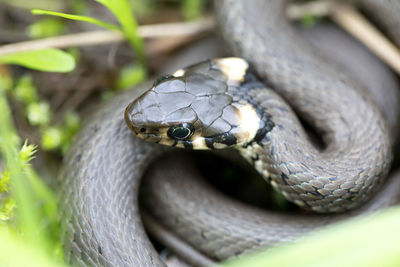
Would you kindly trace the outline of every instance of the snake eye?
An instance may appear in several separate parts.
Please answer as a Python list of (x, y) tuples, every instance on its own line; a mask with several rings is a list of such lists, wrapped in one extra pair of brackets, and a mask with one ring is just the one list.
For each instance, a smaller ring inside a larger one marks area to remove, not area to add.
[(160, 77), (155, 81), (153, 85), (154, 87), (158, 85), (162, 82), (168, 80), (172, 78), (174, 78), (174, 76), (169, 74), (165, 75)]
[(169, 128), (167, 133), (170, 138), (177, 140), (185, 140), (189, 138), (194, 132), (194, 128), (192, 124), (186, 123), (184, 123), (179, 125), (173, 126)]

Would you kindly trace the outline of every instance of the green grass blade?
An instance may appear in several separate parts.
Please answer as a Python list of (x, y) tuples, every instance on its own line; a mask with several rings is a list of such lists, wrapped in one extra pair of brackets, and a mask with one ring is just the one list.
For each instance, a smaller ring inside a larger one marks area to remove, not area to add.
[(400, 207), (396, 207), (387, 210), (377, 215), (354, 219), (330, 227), (312, 234), (300, 240), (294, 244), (284, 245), (269, 249), (264, 252), (254, 254), (235, 261), (228, 262), (222, 265), (228, 267), (239, 267), (250, 266), (254, 267), (269, 266), (290, 266), (303, 267), (316, 266), (320, 267), (337, 266), (400, 266), (400, 230), (399, 226), (400, 218)]
[(123, 32), (125, 37), (129, 43), (136, 53), (140, 63), (143, 65), (146, 65), (146, 57), (143, 40), (138, 34), (138, 24), (133, 14), (132, 9), (127, 0), (94, 0), (100, 3), (107, 7), (115, 16), (118, 20), (122, 27)]
[(75, 61), (73, 57), (69, 54), (59, 49), (50, 48), (46, 49), (32, 51), (13, 53), (0, 56), (0, 64), (15, 64), (19, 65), (36, 70), (50, 72), (59, 72), (63, 73), (72, 71), (75, 67)]
[(48, 15), (60, 17), (73, 20), (86, 22), (90, 23), (112, 30), (120, 31), (119, 27), (118, 27), (114, 25), (97, 19), (85, 16), (76, 15), (63, 13), (59, 12), (50, 11), (39, 9), (34, 9), (30, 12), (35, 15)]

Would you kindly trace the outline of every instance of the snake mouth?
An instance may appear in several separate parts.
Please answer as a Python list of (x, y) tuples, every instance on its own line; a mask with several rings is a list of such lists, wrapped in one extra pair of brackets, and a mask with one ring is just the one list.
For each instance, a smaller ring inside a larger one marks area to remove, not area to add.
[(129, 115), (126, 115), (125, 118), (126, 123), (130, 129), (135, 135), (141, 139), (154, 143), (161, 143), (161, 141), (166, 138), (162, 138), (166, 133), (167, 132), (157, 128), (154, 129), (148, 128), (141, 126), (136, 126), (132, 124), (129, 118)]
[(165, 140), (166, 139), (161, 136), (153, 133), (146, 132), (146, 129), (144, 128), (138, 128), (138, 130), (132, 130), (135, 135), (139, 138), (144, 140), (147, 142), (155, 143), (160, 144), (164, 144), (163, 140)]

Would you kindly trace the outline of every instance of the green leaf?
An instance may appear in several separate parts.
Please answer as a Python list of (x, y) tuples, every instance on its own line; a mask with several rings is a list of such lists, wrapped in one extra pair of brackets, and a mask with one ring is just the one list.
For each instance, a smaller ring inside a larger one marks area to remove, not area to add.
[(69, 54), (59, 49), (50, 48), (48, 49), (37, 50), (33, 51), (21, 52), (0, 56), (0, 64), (15, 64), (23, 66), (29, 68), (42, 71), (53, 72), (68, 72), (72, 71), (75, 67), (75, 61), (73, 57)]
[(229, 261), (221, 265), (227, 267), (241, 267), (250, 266), (254, 267), (271, 266), (297, 266), (295, 267), (322, 266), (350, 266), (400, 266), (400, 245), (399, 247), (400, 233), (399, 225), (400, 219), (400, 206), (383, 211), (378, 214), (367, 216), (363, 218), (355, 218), (312, 233), (312, 234), (300, 239), (295, 243), (284, 244), (277, 247), (270, 248), (265, 251), (242, 257), (241, 259)]
[(119, 27), (118, 27), (114, 25), (97, 19), (85, 16), (76, 15), (63, 13), (59, 12), (50, 11), (39, 9), (34, 9), (30, 12), (35, 15), (47, 15), (56, 16), (64, 18), (78, 21), (82, 21), (94, 24), (108, 29), (113, 30), (120, 31)]
[(132, 9), (127, 0), (95, 0), (105, 6), (115, 15), (122, 27), (123, 32), (125, 37), (128, 41), (132, 48), (135, 50), (141, 64), (145, 65), (146, 61), (146, 57), (145, 53), (144, 44), (142, 39), (138, 34), (137, 30), (138, 28), (138, 24), (133, 14)]

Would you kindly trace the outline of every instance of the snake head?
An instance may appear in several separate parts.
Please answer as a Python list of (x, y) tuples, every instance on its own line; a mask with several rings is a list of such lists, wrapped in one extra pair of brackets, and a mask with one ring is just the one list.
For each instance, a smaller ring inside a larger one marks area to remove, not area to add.
[(125, 112), (125, 120), (130, 129), (140, 138), (153, 142), (171, 146), (199, 149), (214, 149), (251, 142), (260, 126), (260, 119), (254, 107), (240, 99), (235, 93), (243, 81), (248, 65), (242, 58), (226, 58), (209, 60), (181, 69), (172, 74), (165, 75), (156, 80), (153, 86), (141, 96), (130, 103)]

